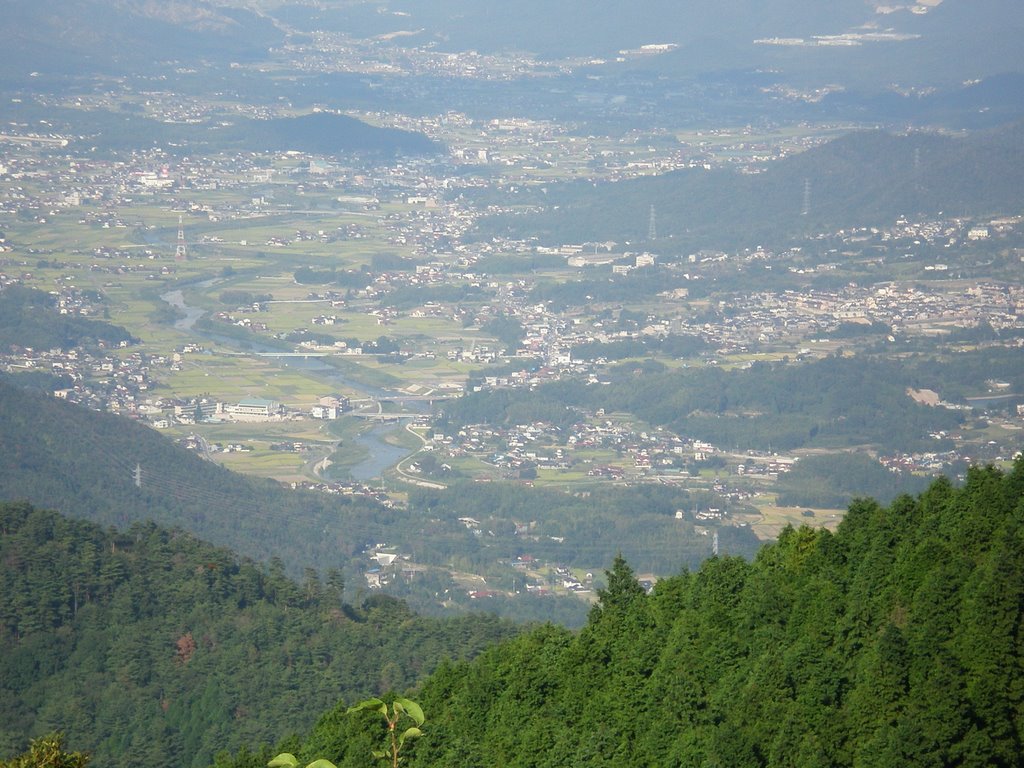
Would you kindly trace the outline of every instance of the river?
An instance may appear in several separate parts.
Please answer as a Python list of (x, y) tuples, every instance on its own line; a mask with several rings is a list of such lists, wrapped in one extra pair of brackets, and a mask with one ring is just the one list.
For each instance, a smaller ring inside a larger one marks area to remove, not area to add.
[[(390, 424), (379, 424), (365, 431), (355, 438), (355, 442), (369, 451), (368, 458), (348, 468), (353, 480), (366, 481), (380, 477), (384, 471), (412, 453), (410, 449), (388, 443), (382, 438), (396, 428)], [(233, 338), (195, 328), (197, 321), (205, 314), (205, 310), (187, 304), (181, 288), (161, 294), (160, 298), (183, 314), (173, 325), (178, 330), (194, 334), (244, 352), (280, 352), (279, 348), (252, 342), (242, 342)], [(313, 372), (330, 383), (355, 393), (355, 399), (366, 398), (380, 401), (401, 398), (403, 393), (373, 386), (353, 380), (331, 365), (318, 358), (294, 357), (280, 360), (284, 366), (302, 369)], [(428, 413), (429, 406), (423, 402), (406, 403), (406, 409), (419, 413)], [(199, 284), (203, 287), (208, 287), (216, 282), (216, 278)]]
[(355, 442), (369, 451), (369, 457), (349, 468), (349, 473), (353, 480), (360, 481), (367, 481), (381, 476), (386, 469), (393, 466), (403, 459), (410, 455), (411, 451), (404, 447), (391, 444), (385, 441), (384, 436), (399, 428), (392, 424), (381, 424), (373, 427), (356, 438)]
[(194, 307), (190, 307), (185, 303), (182, 288), (160, 295), (161, 299), (179, 311), (184, 315), (174, 322), (174, 328), (183, 332), (187, 332), (191, 331), (198, 320), (204, 313), (203, 309)]

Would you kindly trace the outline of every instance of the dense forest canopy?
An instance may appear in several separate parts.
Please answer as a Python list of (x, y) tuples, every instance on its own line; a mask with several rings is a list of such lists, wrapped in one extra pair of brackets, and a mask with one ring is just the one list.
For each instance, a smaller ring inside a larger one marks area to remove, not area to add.
[[(865, 498), (853, 504), (837, 531), (790, 528), (751, 561), (725, 556), (660, 582), (647, 594), (623, 558), (614, 560), (587, 624), (579, 634), (547, 624), (510, 639), (511, 627), (480, 617), (449, 623), (419, 619), (393, 598), (374, 598), (356, 607), (341, 602), (340, 573), (308, 571), (302, 583), (288, 580), (279, 561), (263, 568), (176, 532), (142, 524), (120, 534), (19, 504), (4, 505), (0, 519), (0, 654), (5, 754), (22, 749), (27, 734), (67, 729), (72, 749), (90, 748), (108, 762), (205, 765), (214, 757), (219, 768), (266, 765), (269, 739), (282, 736), (341, 698), (303, 741), (290, 737), (276, 746), (305, 758), (328, 757), (342, 767), (363, 765), (378, 733), (366, 720), (345, 716), (345, 706), (368, 691), (413, 690), (427, 713), (426, 735), (408, 750), (411, 766), (562, 765), (1016, 765), (1022, 748), (1022, 662), (1019, 641), (1024, 615), (1024, 457), (1009, 472), (975, 466), (960, 489), (940, 478), (918, 497), (902, 496), (887, 507)], [(459, 660), (498, 640), (475, 660)]]
[(280, 559), (263, 566), (207, 544), (183, 532), (140, 523), (121, 533), (19, 503), (0, 504), (0, 757), (19, 751), (28, 737), (62, 729), (73, 747), (91, 752), (97, 765), (207, 766), (216, 752), (274, 739), (293, 730), (309, 728), (317, 714), (338, 700), (411, 687), (445, 659), (466, 658), (520, 630), (485, 614), (445, 620), (420, 617), (398, 600), (375, 593), (354, 605), (343, 602), (344, 580), (339, 570), (306, 568), (300, 582), (289, 578)]
[[(491, 649), (473, 661), (445, 665), (431, 676), (417, 694), (429, 721), (425, 737), (413, 743), (410, 766), (735, 766), (1019, 766), (1024, 730), (1024, 679), (1020, 641), (1024, 608), (1024, 457), (1007, 474), (993, 468), (971, 468), (961, 489), (940, 478), (918, 497), (902, 496), (886, 507), (865, 498), (853, 504), (838, 530), (788, 529), (751, 562), (736, 558), (712, 558), (698, 570), (663, 580), (647, 595), (624, 560), (616, 559), (586, 627), (578, 634), (547, 625)], [(369, 743), (365, 723), (342, 717), (341, 706), (326, 715), (304, 744), (284, 744), (301, 757), (328, 757), (344, 768), (364, 765)], [(247, 752), (218, 765), (258, 766), (261, 754)]]

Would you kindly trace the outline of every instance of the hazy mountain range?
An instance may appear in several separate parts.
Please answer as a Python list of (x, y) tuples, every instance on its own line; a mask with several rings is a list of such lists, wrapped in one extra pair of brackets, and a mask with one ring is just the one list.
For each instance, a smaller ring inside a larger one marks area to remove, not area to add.
[(283, 35), (272, 21), (247, 10), (223, 7), (191, 0), (43, 0), (30, 2), (14, 0), (4, 6), (5, 39), (0, 56), (0, 71), (9, 76), (24, 76), (34, 72), (76, 74), (101, 73), (132, 73), (141, 68), (149, 69), (161, 62), (180, 62), (208, 58), (226, 62), (265, 56), (269, 47), (283, 41)]
[[(428, 4), (411, 0), (292, 3), (126, 0), (13, 0), (4, 7), (6, 36), (0, 66), (9, 73), (58, 70), (72, 72), (131, 70), (159, 62), (242, 61), (265, 57), (271, 48), (321, 29), (367, 38), (378, 37), (381, 45), (429, 46), (448, 51), (525, 52), (549, 59), (581, 57), (604, 60), (607, 67), (638, 66), (674, 76), (744, 68), (769, 68), (804, 83), (836, 82), (863, 86), (945, 86), (1024, 68), (1024, 55), (1019, 45), (1024, 26), (1024, 5), (1016, 0), (922, 0), (916, 4), (899, 0), (837, 0), (827, 3), (804, 0), (649, 0), (640, 4), (615, 0), (440, 0)], [(654, 44), (669, 46), (656, 55), (652, 49), (638, 61), (621, 53)]]
[(529, 51), (550, 59), (583, 56), (614, 58), (622, 51), (653, 44), (671, 44), (677, 48), (643, 63), (665, 73), (686, 74), (743, 67), (772, 67), (812, 80), (836, 76), (860, 82), (926, 84), (946, 84), (1020, 68), (1022, 56), (1018, 42), (1024, 21), (1024, 6), (1013, 0), (925, 0), (921, 2), (846, 0), (825, 3), (806, 0), (709, 0), (626, 2), (617, 0), (522, 0), (513, 3), (490, 0), (441, 0), (432, 4), (398, 0), (389, 3), (373, 2), (306, 5), (283, 8), (275, 13), (302, 27), (318, 26), (368, 35), (392, 35), (397, 32), (417, 32), (417, 36), (399, 38), (402, 44), (434, 44), (445, 50)]
[(895, 215), (1002, 215), (1016, 212), (1024, 201), (1019, 183), (1024, 145), (1024, 122), (960, 138), (924, 133), (897, 136), (877, 131), (852, 134), (776, 163), (763, 173), (751, 175), (721, 169), (710, 172), (691, 169), (599, 187), (565, 185), (548, 189), (548, 210), (533, 216), (496, 218), (483, 224), (484, 235), (509, 234), (564, 242), (576, 239), (643, 241), (652, 204), (658, 209), (659, 235), (664, 238), (681, 238), (695, 247), (725, 243), (748, 245), (770, 239), (854, 226), (879, 225), (892, 221)]

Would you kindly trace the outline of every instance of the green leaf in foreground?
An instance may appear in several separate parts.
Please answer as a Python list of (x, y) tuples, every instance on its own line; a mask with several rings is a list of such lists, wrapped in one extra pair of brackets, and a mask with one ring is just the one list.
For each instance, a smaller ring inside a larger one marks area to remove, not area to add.
[[(383, 700), (376, 698), (367, 699), (347, 709), (345, 714), (354, 714), (365, 711), (376, 712), (382, 716), (388, 728), (388, 741), (384, 748), (371, 750), (373, 758), (388, 761), (393, 768), (397, 768), (400, 761), (399, 754), (406, 740), (421, 737), (423, 733), (419, 726), (423, 725), (425, 718), (422, 709), (416, 702), (397, 696), (389, 708)], [(282, 752), (267, 764), (268, 768), (296, 768), (298, 762), (294, 755)], [(321, 758), (308, 764), (305, 768), (337, 768), (332, 762)], [(407, 728), (399, 735), (397, 725), (405, 718), (411, 719), (415, 724)]]

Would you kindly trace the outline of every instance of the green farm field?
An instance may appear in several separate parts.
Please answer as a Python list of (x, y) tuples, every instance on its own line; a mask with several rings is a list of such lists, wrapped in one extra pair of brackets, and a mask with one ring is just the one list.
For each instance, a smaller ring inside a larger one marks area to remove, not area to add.
[(315, 402), (317, 396), (328, 393), (329, 384), (298, 369), (285, 367), (272, 359), (238, 355), (190, 354), (184, 357), (180, 371), (166, 373), (165, 385), (179, 397), (194, 397), (208, 395), (226, 402), (236, 402), (241, 399), (256, 397), (275, 400), (291, 407), (307, 407)]

